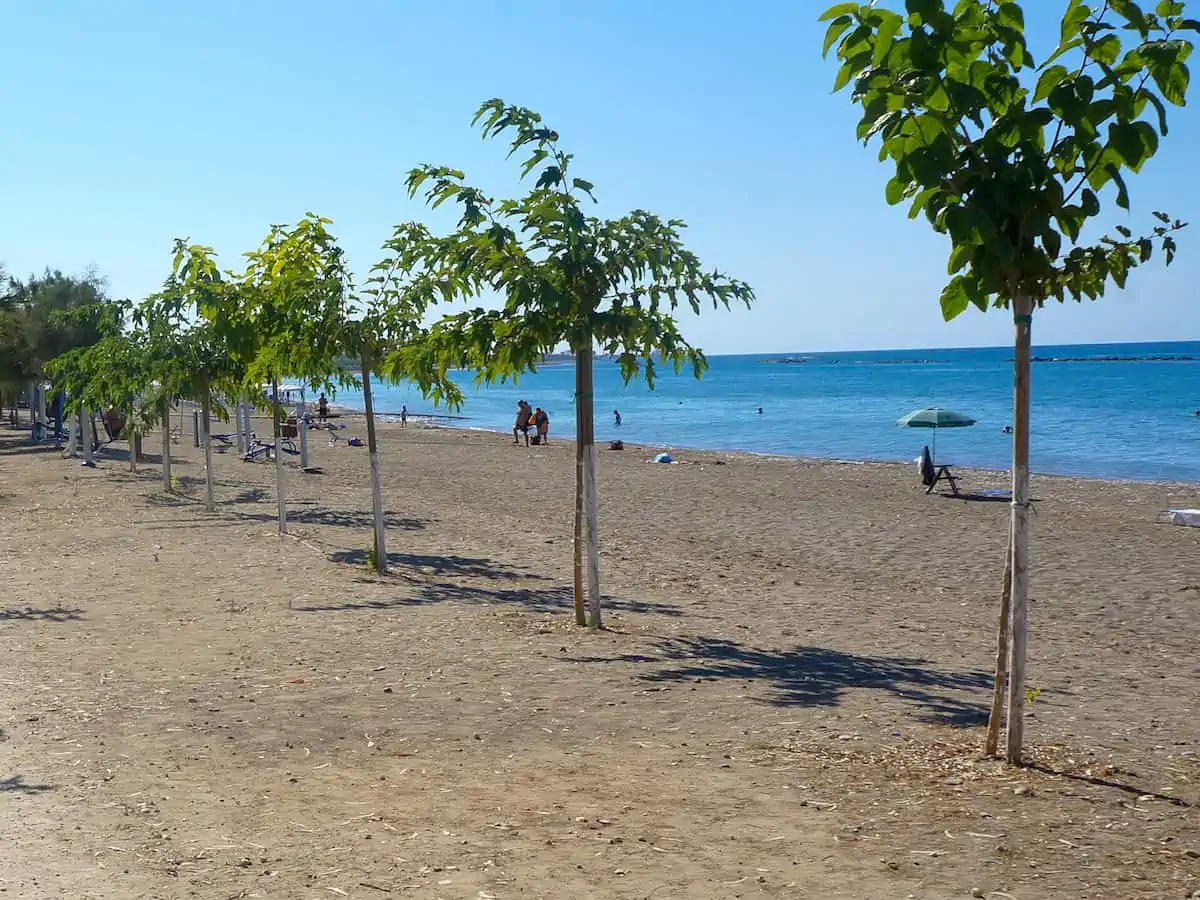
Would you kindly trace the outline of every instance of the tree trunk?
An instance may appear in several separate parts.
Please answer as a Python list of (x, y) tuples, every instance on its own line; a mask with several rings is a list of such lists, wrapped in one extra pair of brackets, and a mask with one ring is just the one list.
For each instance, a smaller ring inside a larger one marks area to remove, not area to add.
[(141, 454), (141, 434), (136, 430), (133, 423), (134, 419), (134, 411), (131, 410), (128, 415), (127, 422), (127, 428), (129, 432), (129, 472), (136, 473)]
[(215, 511), (213, 459), (211, 431), (211, 393), (210, 386), (206, 383), (202, 386), (201, 407), (201, 425), (206, 471), (206, 483), (205, 510), (210, 513)]
[(235, 430), (237, 451), (240, 456), (244, 456), (249, 448), (246, 442), (245, 430), (243, 427), (243, 403), (241, 399), (237, 397), (234, 409), (234, 426)]
[(584, 590), (584, 448), (580, 423), (583, 389), (582, 368), (579, 354), (577, 350), (575, 373), (576, 440), (575, 444), (576, 458), (575, 508), (573, 538), (573, 598), (577, 625), (584, 627), (587, 623), (587, 617)]
[[(85, 465), (94, 467), (94, 420), (91, 413), (87, 413), (81, 408), (79, 415), (80, 444)], [(89, 427), (84, 430), (85, 416)]]
[(1015, 333), (1014, 362), (1014, 417), (1011, 528), (1012, 571), (1011, 576), (1011, 637), (1009, 671), (1007, 723), (1007, 761), (1017, 766), (1022, 760), (1028, 618), (1027, 604), (1028, 596), (1030, 552), (1029, 515), (1029, 451), (1032, 299), (1025, 295), (1018, 295), (1013, 304)]
[(375, 569), (380, 574), (387, 574), (387, 563), (385, 533), (385, 522), (378, 455), (376, 431), (371, 383), (371, 362), (367, 354), (363, 354), (361, 361), (363, 384), (363, 396), (367, 433), (369, 461), (371, 474), (374, 526)]
[(170, 451), (171, 445), (170, 437), (171, 421), (170, 416), (171, 412), (169, 401), (162, 401), (162, 474), (164, 491), (171, 492), (173, 488), (172, 482), (171, 461)]
[(278, 379), (272, 378), (272, 400), (273, 410), (275, 466), (277, 489), (278, 531), (281, 535), (287, 533), (286, 503), (281, 441), (282, 437), (281, 409)]
[(577, 365), (580, 371), (580, 389), (577, 404), (577, 453), (581, 460), (581, 468), (583, 495), (583, 525), (586, 562), (586, 588), (588, 625), (593, 628), (600, 628), (602, 624), (599, 560), (596, 470), (596, 455), (594, 437), (593, 354), (591, 346), (577, 353)]
[(1005, 564), (999, 622), (997, 636), (997, 647), (993, 695), (989, 715), (985, 745), (985, 756), (993, 756), (997, 753), (999, 736), (1002, 722), (1009, 649), (1009, 624), (1011, 593), (1012, 553), (1011, 526), (1005, 556)]

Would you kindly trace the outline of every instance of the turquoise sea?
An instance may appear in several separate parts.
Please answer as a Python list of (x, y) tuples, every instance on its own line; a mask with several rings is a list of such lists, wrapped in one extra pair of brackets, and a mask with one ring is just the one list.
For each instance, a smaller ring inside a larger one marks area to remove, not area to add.
[[(1011, 422), (1012, 348), (957, 349), (806, 353), (710, 357), (710, 368), (701, 380), (664, 372), (652, 392), (639, 382), (625, 386), (614, 363), (598, 360), (595, 377), (597, 441), (615, 440), (666, 447), (738, 450), (758, 453), (857, 460), (910, 461), (929, 440), (930, 431), (898, 428), (894, 420), (917, 407), (942, 406), (977, 418), (975, 427), (938, 431), (938, 461), (976, 467), (1006, 469), (1011, 455), (1010, 437), (1001, 430)], [(1200, 481), (1200, 341), (1165, 343), (1044, 346), (1034, 347), (1031, 457), (1034, 471), (1117, 479)], [(573, 435), (573, 366), (567, 361), (550, 364), (514, 383), (476, 389), (467, 373), (461, 376), (468, 400), (451, 425), (490, 430), (510, 430), (518, 398), (547, 409), (552, 419), (552, 437)], [(444, 413), (422, 398), (416, 387), (376, 385), (379, 412)], [(361, 410), (361, 394), (341, 392), (336, 402)], [(612, 409), (621, 411), (623, 425), (613, 425)]]

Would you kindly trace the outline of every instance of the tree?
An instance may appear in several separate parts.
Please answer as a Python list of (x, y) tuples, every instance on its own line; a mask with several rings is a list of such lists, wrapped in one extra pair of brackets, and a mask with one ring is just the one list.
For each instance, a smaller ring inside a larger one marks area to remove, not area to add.
[(95, 272), (89, 271), (80, 276), (65, 275), (60, 270), (47, 270), (40, 276), (31, 276), (25, 281), (9, 278), (6, 273), (0, 273), (0, 390), (19, 393), (28, 383), (44, 376), (46, 363), (70, 350), (91, 345), (101, 339), (100, 324), (86, 315), (71, 315), (72, 311), (96, 309), (106, 299), (105, 284)]
[[(63, 320), (69, 317), (83, 321), (99, 338), (92, 343), (66, 350), (45, 364), (44, 373), (51, 378), (55, 389), (68, 395), (81, 427), (80, 442), (90, 442), (92, 436), (82, 431), (85, 414), (91, 410), (119, 410), (126, 419), (129, 433), (153, 423), (156, 417), (154, 411), (140, 409), (152, 372), (152, 357), (144, 335), (126, 327), (134, 311), (130, 302), (102, 300), (88, 306), (78, 306), (62, 312), (54, 324), (69, 329), (73, 323)], [(131, 469), (136, 465), (135, 442), (130, 438)]]
[[(874, 4), (839, 3), (826, 11), (825, 53), (837, 44), (836, 91), (852, 86), (852, 100), (863, 108), (857, 136), (866, 144), (878, 138), (881, 160), (891, 160), (896, 170), (885, 191), (888, 204), (911, 203), (910, 218), (923, 213), (936, 231), (950, 237), (949, 280), (940, 298), (944, 318), (952, 319), (970, 307), (1010, 309), (1015, 329), (1012, 502), (1004, 608), (998, 640), (997, 699), (989, 726), (988, 753), (997, 750), (1000, 693), (1007, 673), (1007, 759), (1017, 765), (1022, 757), (1029, 563), (1029, 480), (1030, 338), (1033, 312), (1049, 301), (1097, 299), (1111, 283), (1123, 289), (1130, 270), (1150, 260), (1156, 246), (1170, 264), (1176, 249), (1173, 234), (1185, 224), (1156, 212), (1158, 223), (1137, 239), (1125, 225), (1089, 244), (1081, 242), (1106, 193), (1123, 211), (1132, 208), (1124, 172), (1137, 173), (1154, 154), (1167, 130), (1166, 103), (1183, 107), (1190, 78), (1186, 62), (1193, 45), (1180, 36), (1200, 29), (1200, 22), (1184, 17), (1184, 2), (1159, 2), (1152, 14), (1130, 0), (1105, 0), (1099, 8), (1069, 0), (1062, 19), (1060, 40), (1039, 66), (1027, 46), (1023, 9), (1018, 2), (960, 0), (948, 11), (943, 0), (906, 0), (904, 15)], [(1121, 32), (1134, 38), (1128, 47)]]
[[(420, 248), (431, 237), (426, 228), (416, 222), (395, 227), (393, 235), (384, 245), (385, 257), (373, 267), (364, 292), (369, 298), (358, 319), (347, 321), (344, 327), (343, 349), (360, 361), (361, 381), (368, 438), (368, 453), (371, 472), (374, 527), (373, 567), (380, 575), (387, 572), (386, 532), (371, 379), (377, 375), (395, 383), (401, 379), (396, 369), (385, 364), (386, 359), (393, 353), (425, 336), (420, 322), (426, 310), (428, 292), (423, 289), (419, 276), (414, 284), (407, 277), (406, 261), (411, 258), (413, 248)], [(461, 394), (451, 380), (431, 375), (441, 396), (453, 403), (461, 403)]]
[[(215, 511), (213, 458), (211, 439), (211, 421), (213, 412), (224, 415), (223, 397), (240, 397), (244, 368), (214, 324), (203, 317), (203, 311), (227, 302), (235, 287), (221, 275), (212, 249), (177, 239), (173, 245), (172, 271), (159, 292), (146, 299), (134, 312), (134, 323), (142, 333), (147, 352), (149, 377), (143, 381), (142, 391), (156, 385), (157, 401), (154, 405), (165, 424), (172, 404), (180, 400), (192, 401), (200, 406), (206, 477), (205, 506), (207, 512)], [(164, 484), (170, 491), (169, 436), (164, 424)]]
[[(521, 178), (538, 170), (534, 186), (520, 199), (496, 201), (466, 182), (461, 170), (427, 164), (411, 170), (407, 182), (411, 197), (423, 188), (431, 208), (453, 200), (460, 208), (458, 227), (451, 235), (419, 241), (404, 251), (415, 289), (429, 304), (496, 291), (503, 298), (500, 309), (474, 308), (439, 320), (424, 337), (392, 355), (391, 370), (410, 376), (427, 394), (442, 399), (450, 368), (472, 368), (480, 382), (491, 383), (534, 371), (545, 355), (565, 343), (576, 359), (576, 491), (574, 591), (577, 622), (599, 628), (601, 621), (593, 414), (593, 349), (616, 356), (626, 382), (642, 376), (652, 388), (657, 365), (690, 366), (698, 378), (706, 367), (705, 356), (682, 337), (672, 314), (682, 302), (699, 314), (702, 299), (727, 308), (732, 300), (750, 303), (754, 295), (747, 284), (702, 269), (699, 259), (681, 244), (682, 223), (637, 210), (620, 219), (608, 220), (584, 214), (584, 200), (595, 202), (592, 183), (571, 173), (573, 156), (560, 148), (558, 133), (542, 125), (540, 115), (497, 99), (482, 104), (475, 116), (485, 138), (511, 135), (511, 153), (526, 152)], [(583, 556), (587, 558), (587, 611), (584, 615)]]
[(280, 534), (287, 533), (286, 502), (280, 442), (282, 425), (278, 385), (280, 376), (298, 377), (313, 387), (329, 385), (332, 379), (343, 377), (341, 343), (344, 337), (345, 299), (351, 286), (342, 251), (327, 228), (331, 221), (309, 213), (295, 226), (273, 226), (260, 248), (247, 254), (248, 267), (233, 279), (232, 289), (216, 293), (201, 301), (201, 312), (240, 369), (243, 390), (250, 396), (265, 400), (264, 383), (270, 383), (275, 425), (277, 498)]

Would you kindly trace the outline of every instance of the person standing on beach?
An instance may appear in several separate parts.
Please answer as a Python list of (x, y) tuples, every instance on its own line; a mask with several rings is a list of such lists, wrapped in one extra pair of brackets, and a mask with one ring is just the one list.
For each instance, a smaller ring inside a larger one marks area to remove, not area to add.
[(529, 446), (529, 436), (528, 432), (532, 415), (532, 409), (526, 401), (520, 400), (518, 403), (517, 414), (513, 430), (514, 438), (513, 444), (519, 444), (520, 440), (518, 435), (524, 435), (526, 446)]
[(618, 410), (614, 409), (613, 411), (614, 421), (614, 425), (619, 427), (622, 423), (621, 415)]
[(327, 420), (328, 412), (328, 399), (323, 391), (318, 398), (318, 420), (323, 423)]
[(548, 413), (538, 406), (534, 412), (533, 421), (538, 436), (541, 443), (548, 446), (549, 442), (548, 438), (549, 426), (549, 420)]
[(407, 420), (408, 416), (407, 406), (403, 405), (400, 415), (402, 427), (406, 427)]

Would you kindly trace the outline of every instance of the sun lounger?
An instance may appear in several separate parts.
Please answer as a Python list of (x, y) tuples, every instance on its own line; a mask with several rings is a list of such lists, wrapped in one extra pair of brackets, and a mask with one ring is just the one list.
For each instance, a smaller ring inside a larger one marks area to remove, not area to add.
[(1159, 516), (1159, 522), (1165, 524), (1171, 524), (1195, 527), (1200, 527), (1200, 509), (1166, 509)]

